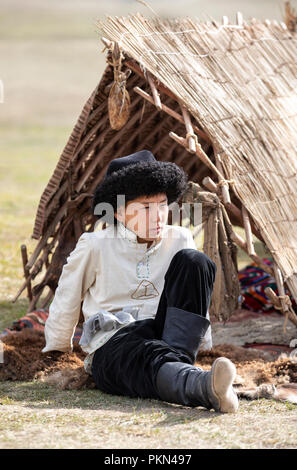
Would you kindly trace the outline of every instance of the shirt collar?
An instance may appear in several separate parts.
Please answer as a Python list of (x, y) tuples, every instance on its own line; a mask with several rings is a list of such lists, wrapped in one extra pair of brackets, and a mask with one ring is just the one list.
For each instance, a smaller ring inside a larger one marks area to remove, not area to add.
[(151, 246), (147, 248), (148, 244), (146, 243), (139, 243), (137, 240), (137, 234), (126, 227), (122, 222), (118, 221), (117, 222), (117, 233), (120, 238), (124, 238), (125, 239), (132, 245), (133, 245), (137, 248), (142, 249), (150, 254), (157, 250), (160, 247), (162, 240), (154, 241)]
[(136, 233), (127, 228), (122, 222), (118, 221), (117, 222), (117, 232), (119, 237), (122, 238), (126, 239), (130, 242), (137, 244), (137, 237)]

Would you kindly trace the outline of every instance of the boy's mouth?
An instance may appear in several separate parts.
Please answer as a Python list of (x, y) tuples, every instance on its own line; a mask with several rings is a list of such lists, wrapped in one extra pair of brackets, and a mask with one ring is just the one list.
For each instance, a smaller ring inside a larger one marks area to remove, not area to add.
[(151, 229), (150, 228), (150, 232), (157, 233), (159, 233), (161, 231), (161, 227), (159, 226)]

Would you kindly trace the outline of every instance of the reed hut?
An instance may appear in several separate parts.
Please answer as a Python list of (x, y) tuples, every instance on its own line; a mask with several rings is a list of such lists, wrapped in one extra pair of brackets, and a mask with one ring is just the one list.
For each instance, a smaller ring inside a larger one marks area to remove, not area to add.
[[(274, 304), (297, 326), (296, 316), (285, 293), (286, 287), (297, 302), (297, 158), (297, 50), (296, 17), (289, 8), (286, 22), (250, 20), (246, 23), (239, 12), (234, 23), (225, 18), (219, 23), (215, 21), (203, 22), (189, 18), (172, 20), (146, 18), (139, 14), (127, 17), (110, 17), (98, 23), (108, 64), (100, 81), (85, 105), (40, 200), (32, 236), (38, 242), (29, 259), (24, 245), (22, 251), (25, 280), (14, 300), (26, 289), (30, 300), (29, 312), (38, 307), (47, 308), (54, 294), (63, 265), (82, 232), (94, 230), (97, 218), (90, 212), (91, 200), (95, 187), (102, 179), (110, 160), (145, 148), (151, 150), (158, 160), (175, 162), (188, 173), (190, 184), (181, 202), (202, 202), (202, 228), (204, 232), (203, 250), (216, 262), (218, 270), (210, 311), (212, 318), (227, 320), (239, 305), (240, 289), (238, 278), (237, 256), (238, 246), (247, 252), (250, 258), (276, 278), (279, 296), (272, 291), (267, 292)], [(263, 264), (254, 247), (253, 235), (262, 241), (273, 259), (273, 267)], [(233, 226), (244, 227), (245, 240), (235, 233)], [(34, 278), (42, 273), (42, 280), (33, 286)], [(189, 227), (194, 229), (189, 214)]]

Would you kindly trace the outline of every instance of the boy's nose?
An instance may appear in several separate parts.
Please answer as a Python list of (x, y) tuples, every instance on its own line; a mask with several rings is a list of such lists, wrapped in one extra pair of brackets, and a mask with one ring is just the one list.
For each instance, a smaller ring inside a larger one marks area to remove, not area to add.
[(159, 208), (153, 208), (153, 210), (151, 212), (151, 221), (155, 222), (159, 222), (160, 221), (162, 217), (161, 216), (161, 209)]

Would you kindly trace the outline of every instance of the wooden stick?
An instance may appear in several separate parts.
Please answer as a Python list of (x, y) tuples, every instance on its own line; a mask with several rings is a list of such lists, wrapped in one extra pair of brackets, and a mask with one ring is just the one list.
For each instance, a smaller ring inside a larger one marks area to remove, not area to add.
[[(124, 64), (134, 72), (143, 78), (145, 78), (144, 74), (137, 63), (130, 60), (126, 60)], [(163, 93), (177, 102), (178, 100), (176, 96), (165, 86), (161, 83), (159, 83), (158, 86), (158, 90)], [(213, 143), (212, 142), (208, 136), (204, 132), (197, 128), (197, 126), (193, 126), (193, 128), (198, 135), (200, 135), (203, 139), (209, 143)], [(139, 92), (140, 88), (136, 87), (138, 90), (136, 92), (140, 94)], [(147, 98), (144, 95), (146, 93), (142, 90), (143, 93), (143, 97)], [(162, 109), (166, 112), (164, 108), (164, 105), (162, 105)], [(167, 113), (170, 114), (174, 117), (170, 112)], [(176, 119), (180, 120), (179, 118)]]
[[(218, 178), (220, 182), (225, 180), (223, 175), (219, 170), (211, 161), (207, 155), (203, 150), (199, 144), (196, 149), (196, 154), (200, 160), (214, 172)], [(224, 203), (230, 210), (232, 212), (241, 220), (242, 219), (241, 212), (231, 201), (226, 203), (230, 198), (230, 196), (222, 199)], [(187, 144), (186, 139), (177, 135), (173, 132), (169, 132), (169, 136), (178, 143), (183, 146), (187, 149)], [(263, 239), (254, 226), (253, 231), (256, 236), (261, 240)]]
[[(275, 262), (273, 265), (275, 275), (275, 279), (277, 284), (279, 295), (279, 296), (284, 297), (285, 295), (285, 291), (282, 276), (281, 272), (278, 266), (277, 266)], [(289, 309), (284, 299), (281, 299), (281, 303), (283, 312), (287, 312)]]
[(233, 282), (231, 274), (232, 273), (231, 269), (228, 269), (229, 260), (229, 256), (228, 239), (226, 231), (223, 217), (221, 208), (218, 206), (217, 213), (218, 218), (219, 224), (218, 222), (219, 238), (219, 245), (221, 249), (221, 253), (222, 261), (224, 269), (224, 276), (227, 292), (229, 296), (232, 292), (232, 288)]
[[(202, 183), (208, 190), (217, 194), (219, 193), (219, 190), (217, 184), (209, 177), (205, 177), (202, 181)], [(227, 204), (223, 201), (227, 209), (237, 218), (239, 222), (242, 221), (242, 215), (240, 210), (235, 204), (231, 202)], [(253, 232), (256, 236), (260, 236), (259, 235), (255, 228), (253, 226)], [(262, 237), (260, 237), (261, 241)]]
[(273, 304), (274, 305), (280, 307), (280, 300), (276, 293), (269, 287), (266, 287), (264, 290), (264, 291), (267, 295)]
[(113, 42), (104, 37), (101, 37), (101, 41), (102, 41), (106, 48), (110, 49), (112, 48)]
[(209, 177), (205, 177), (202, 181), (202, 184), (208, 189), (212, 192), (217, 193), (218, 193), (218, 188), (215, 182)]
[(242, 215), (243, 221), (246, 237), (246, 241), (247, 245), (248, 253), (250, 256), (254, 256), (256, 254), (255, 252), (253, 238), (252, 233), (251, 226), (248, 213), (245, 207), (242, 204)]
[[(181, 115), (166, 105), (162, 103), (162, 111), (163, 111), (177, 120), (182, 123), (184, 123), (184, 119), (183, 119), (182, 115)], [(138, 94), (148, 101), (152, 104), (154, 104), (154, 100), (153, 99), (149, 94), (140, 88), (138, 87), (134, 87), (133, 90)], [(200, 129), (197, 126), (193, 125), (193, 129), (196, 134), (203, 138), (206, 142), (211, 143), (211, 142), (208, 136)]]
[[(266, 287), (264, 290), (265, 294), (268, 296), (272, 303), (275, 307), (281, 307), (281, 300), (276, 294), (270, 287)], [(278, 308), (278, 310), (288, 317), (289, 320), (296, 326), (297, 326), (297, 318), (296, 314), (292, 313), (290, 309), (285, 313), (282, 308)]]
[(40, 271), (46, 258), (53, 247), (56, 241), (58, 234), (59, 230), (57, 230), (51, 242), (46, 246), (42, 255), (35, 263), (30, 273), (21, 287), (16, 295), (12, 301), (12, 303), (14, 303), (26, 287), (30, 281), (36, 277), (36, 276)]
[(233, 231), (230, 235), (230, 238), (251, 257), (252, 260), (258, 265), (266, 272), (273, 277), (274, 277), (274, 273), (270, 266), (263, 263), (261, 259), (256, 253), (254, 254), (249, 254), (247, 244), (242, 238), (240, 235)]
[[(228, 236), (232, 241), (247, 253), (248, 253), (247, 245), (244, 239), (240, 235), (233, 231), (233, 227), (228, 216), (227, 209), (232, 211), (232, 205), (238, 210), (236, 206), (232, 204), (225, 207), (221, 201), (220, 203), (220, 207), (222, 211), (224, 222)], [(272, 268), (268, 265), (262, 262), (261, 258), (256, 254), (250, 256), (252, 260), (271, 276), (274, 277), (274, 272)], [(192, 201), (195, 202), (195, 197)]]
[(40, 290), (40, 292), (34, 297), (33, 298), (29, 305), (27, 312), (28, 313), (32, 312), (32, 310), (36, 308), (36, 305), (42, 293), (42, 290)]
[[(240, 209), (234, 204), (232, 202), (228, 204), (225, 204), (226, 208), (237, 218), (239, 222), (243, 223), (242, 213)], [(255, 226), (252, 221), (250, 221), (252, 232), (258, 239), (264, 243), (264, 241), (261, 235)]]
[(217, 268), (213, 292), (212, 299), (210, 306), (210, 313), (212, 313), (221, 321), (223, 320), (222, 307), (222, 296), (224, 296), (224, 282), (222, 266), (221, 260), (219, 252), (218, 239), (218, 220), (217, 215), (215, 210), (211, 211), (210, 215), (205, 222), (204, 227), (204, 235), (203, 252), (209, 256), (216, 264)]
[[(27, 312), (29, 313), (34, 309), (36, 308), (37, 303), (43, 292), (44, 286), (43, 288), (39, 290), (38, 294), (34, 296), (32, 300), (29, 305)], [(41, 281), (41, 285), (45, 281), (47, 276), (47, 272), (45, 272), (44, 276)]]
[[(225, 204), (230, 204), (231, 202), (231, 200), (229, 192), (229, 186), (224, 177), (219, 183), (221, 187), (221, 189), (223, 200)], [(216, 161), (216, 165), (222, 175), (224, 174), (223, 167), (221, 162), (220, 157), (216, 151), (214, 150), (215, 157)]]
[[(135, 62), (131, 60), (127, 60), (123, 63), (134, 72), (138, 74), (141, 77), (145, 79), (144, 73), (142, 71), (139, 65)], [(158, 90), (173, 99), (173, 100), (177, 102), (178, 100), (176, 96), (165, 86), (161, 83), (159, 83), (158, 86)]]
[(36, 276), (41, 269), (43, 262), (42, 264), (41, 259), (40, 259), (38, 260), (37, 260), (33, 269), (26, 279), (25, 281), (20, 288), (16, 295), (12, 300), (12, 303), (15, 303), (18, 298), (24, 290), (28, 285), (31, 280)]
[(29, 274), (29, 270), (26, 266), (26, 265), (28, 261), (27, 252), (27, 248), (25, 244), (21, 245), (21, 252), (23, 265), (24, 275), (27, 282), (26, 284), (27, 286), (28, 297), (31, 302), (32, 298), (32, 292), (31, 281), (32, 280), (28, 279), (30, 272)]
[[(236, 217), (243, 223), (242, 216), (242, 211), (235, 205), (231, 202), (228, 183), (223, 182), (219, 182), (222, 188), (222, 192), (223, 200), (226, 206), (227, 207), (231, 209)], [(215, 148), (214, 149), (215, 156), (216, 160), (216, 163), (218, 168), (222, 174), (224, 173), (221, 158)], [(252, 229), (252, 230), (255, 235), (260, 241), (264, 242), (262, 236), (251, 220), (250, 222)], [(234, 187), (233, 190), (236, 196), (236, 187)], [(237, 196), (239, 199), (238, 195)]]
[(150, 73), (148, 71), (147, 75), (148, 81), (152, 92), (154, 103), (157, 109), (160, 111), (162, 110), (162, 105), (159, 94), (153, 79)]
[(40, 307), (45, 309), (48, 304), (51, 300), (54, 295), (54, 294), (50, 288), (49, 291), (46, 297), (41, 305), (42, 306)]
[(192, 153), (196, 153), (196, 141), (193, 129), (189, 113), (187, 109), (180, 102), (180, 106), (182, 111), (184, 122), (186, 129), (187, 133), (187, 137), (186, 139), (188, 143), (188, 148), (191, 154)]
[(67, 210), (67, 205), (68, 201), (66, 201), (59, 210), (54, 219), (48, 227), (48, 228), (36, 247), (34, 252), (31, 256), (26, 266), (29, 270), (32, 267), (39, 254), (46, 244), (48, 239), (52, 234), (58, 222), (60, 222), (62, 218), (65, 214)]
[[(223, 176), (202, 149), (200, 145), (199, 144), (196, 148), (196, 152), (195, 152), (199, 159), (215, 173), (220, 180), (225, 178)], [(173, 132), (169, 132), (169, 136), (175, 140), (178, 143), (183, 146), (187, 149), (187, 142), (184, 138), (179, 136)]]
[[(221, 204), (221, 208), (227, 232), (232, 241), (236, 244), (247, 253), (248, 253), (247, 243), (243, 240), (241, 236), (235, 232), (228, 216), (228, 214), (226, 208), (223, 204)], [(274, 277), (274, 272), (272, 268), (264, 263), (263, 262), (261, 258), (255, 253), (254, 255), (249, 255), (254, 262), (258, 265), (266, 272), (271, 276)], [(228, 206), (228, 209), (230, 209), (230, 206)]]

